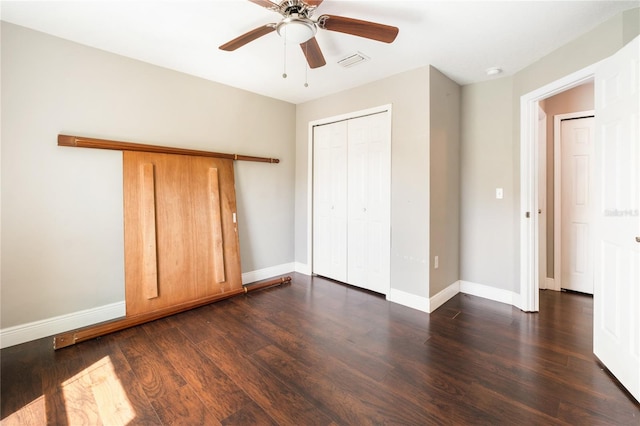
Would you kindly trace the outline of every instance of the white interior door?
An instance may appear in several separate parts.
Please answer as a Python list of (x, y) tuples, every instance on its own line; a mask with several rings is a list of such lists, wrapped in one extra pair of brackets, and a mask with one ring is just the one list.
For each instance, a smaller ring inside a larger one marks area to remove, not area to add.
[(640, 37), (636, 37), (633, 41), (598, 66), (595, 79), (596, 137), (595, 191), (596, 201), (594, 274), (595, 278), (594, 297), (594, 353), (636, 399), (640, 401), (640, 241), (640, 117)]
[(561, 287), (566, 289), (593, 294), (593, 264), (592, 260), (593, 234), (592, 220), (593, 202), (594, 122), (594, 117), (586, 117), (566, 120), (561, 121), (561, 156), (562, 160), (561, 185)]
[(343, 282), (347, 282), (347, 130), (347, 120), (314, 127), (313, 132), (314, 143), (313, 194), (313, 273), (335, 279)]
[(347, 282), (351, 284), (384, 294), (388, 293), (390, 282), (390, 165), (391, 137), (388, 112), (385, 112), (349, 120), (348, 125), (348, 255)]

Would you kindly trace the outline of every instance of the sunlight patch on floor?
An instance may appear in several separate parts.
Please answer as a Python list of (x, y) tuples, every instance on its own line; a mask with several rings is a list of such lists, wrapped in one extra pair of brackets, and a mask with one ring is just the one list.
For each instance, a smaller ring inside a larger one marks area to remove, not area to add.
[(1, 422), (3, 426), (20, 425), (33, 425), (46, 424), (46, 415), (45, 400), (44, 396), (41, 396), (5, 418)]
[(68, 421), (70, 425), (77, 424), (94, 424), (101, 423), (107, 425), (125, 425), (136, 417), (135, 411), (131, 404), (108, 355), (61, 384), (64, 397)]

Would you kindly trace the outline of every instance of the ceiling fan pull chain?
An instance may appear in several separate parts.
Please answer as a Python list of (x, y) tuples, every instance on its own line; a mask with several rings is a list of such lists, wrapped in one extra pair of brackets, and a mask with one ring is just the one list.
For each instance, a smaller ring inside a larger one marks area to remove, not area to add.
[(284, 50), (283, 67), (283, 71), (282, 78), (285, 79), (287, 78), (286, 67), (287, 47), (287, 40), (286, 35), (285, 37), (283, 37), (284, 43), (283, 41)]
[[(309, 85), (308, 84), (308, 70), (309, 68), (308, 63), (305, 59), (305, 80), (304, 86), (306, 89)], [(305, 48), (305, 58), (307, 57), (307, 46), (306, 42), (304, 46)]]

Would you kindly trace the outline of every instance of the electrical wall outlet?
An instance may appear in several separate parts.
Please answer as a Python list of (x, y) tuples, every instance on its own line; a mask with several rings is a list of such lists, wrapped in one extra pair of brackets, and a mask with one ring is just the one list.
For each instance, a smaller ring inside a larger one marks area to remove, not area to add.
[(438, 269), (439, 265), (439, 257), (437, 256), (435, 256), (434, 261), (434, 269)]

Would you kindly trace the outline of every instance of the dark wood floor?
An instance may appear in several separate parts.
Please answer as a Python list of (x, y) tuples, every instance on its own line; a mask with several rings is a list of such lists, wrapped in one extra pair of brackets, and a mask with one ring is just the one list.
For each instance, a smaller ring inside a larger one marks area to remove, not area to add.
[(509, 424), (640, 425), (640, 408), (597, 363), (592, 354), (592, 298), (549, 291), (541, 291), (540, 314), (527, 314), (503, 304), (460, 293), (431, 315), (387, 302), (383, 297), (329, 281), (295, 274), (291, 284), (230, 299), (54, 352), (49, 338), (1, 350), (1, 414), (3, 424), (107, 425), (128, 424), (242, 425), (485, 424)]

